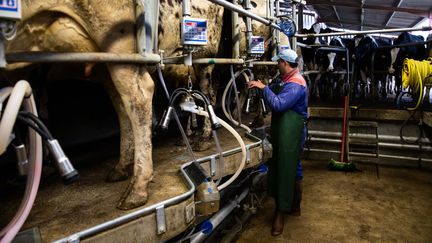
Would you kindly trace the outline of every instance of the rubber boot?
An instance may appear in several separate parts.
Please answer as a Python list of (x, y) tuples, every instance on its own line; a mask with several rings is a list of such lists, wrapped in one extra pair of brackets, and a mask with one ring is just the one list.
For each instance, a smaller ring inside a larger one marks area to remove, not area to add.
[(281, 234), (282, 234), (284, 226), (284, 214), (282, 211), (278, 210), (276, 210), (275, 215), (273, 226), (271, 230), (271, 235), (273, 236), (277, 236)]
[(300, 216), (301, 214), (301, 207), (300, 207), (302, 199), (302, 193), (303, 189), (302, 186), (302, 182), (301, 180), (297, 180), (295, 183), (295, 187), (294, 191), (293, 202), (290, 214), (293, 216)]

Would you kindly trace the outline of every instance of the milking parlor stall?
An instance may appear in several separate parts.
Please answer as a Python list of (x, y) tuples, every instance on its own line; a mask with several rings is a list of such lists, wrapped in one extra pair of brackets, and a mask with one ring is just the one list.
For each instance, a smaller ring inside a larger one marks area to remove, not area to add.
[[(128, 0), (109, 1), (57, 0), (0, 0), (0, 230), (0, 242), (274, 242), (432, 242), (432, 155), (431, 151), (432, 103), (430, 92), (432, 84), (432, 0), (364, 0), (360, 1), (286, 0), (186, 0), (182, 1)], [(250, 81), (258, 80), (267, 85), (282, 85), (278, 64), (271, 59), (287, 48), (297, 52), (298, 69), (307, 83), (308, 105), (306, 141), (301, 156), (303, 171), (302, 190), (296, 200), (301, 203), (301, 211), (284, 215), (285, 225), (278, 235), (272, 229), (276, 205), (268, 193), (268, 174), (274, 152), (271, 130), (272, 110), (259, 88), (248, 88)]]

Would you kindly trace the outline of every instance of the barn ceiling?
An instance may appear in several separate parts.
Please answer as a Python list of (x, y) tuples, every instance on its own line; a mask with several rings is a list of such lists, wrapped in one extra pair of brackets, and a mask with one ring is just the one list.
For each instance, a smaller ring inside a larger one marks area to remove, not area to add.
[(315, 10), (319, 16), (319, 20), (325, 23), (330, 27), (340, 28), (354, 30), (370, 30), (396, 28), (404, 28), (413, 27), (424, 19), (432, 19), (432, 0), (306, 0), (307, 6), (310, 10)]

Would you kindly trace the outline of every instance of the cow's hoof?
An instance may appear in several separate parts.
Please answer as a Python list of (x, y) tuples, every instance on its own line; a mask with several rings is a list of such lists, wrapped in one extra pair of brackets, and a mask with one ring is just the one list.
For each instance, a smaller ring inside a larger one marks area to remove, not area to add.
[(111, 170), (108, 175), (106, 179), (107, 182), (115, 182), (122, 181), (128, 179), (129, 175), (127, 172), (124, 172), (120, 171), (120, 172), (116, 170)]
[[(183, 138), (179, 138), (181, 139), (177, 139), (175, 143), (176, 146), (186, 146), (185, 142), (184, 142)], [(193, 138), (192, 140), (191, 137), (188, 137), (188, 141), (190, 145), (194, 144)]]
[(117, 206), (118, 209), (124, 210), (128, 210), (136, 208), (146, 204), (147, 200), (147, 193), (140, 195), (132, 192), (127, 196), (122, 198), (119, 202)]
[(212, 145), (213, 144), (209, 141), (205, 141), (201, 140), (201, 141), (194, 143), (194, 145), (192, 147), (193, 151), (205, 151), (209, 149)]
[(257, 118), (256, 116), (252, 122), (251, 122), (250, 126), (253, 128), (260, 127), (264, 126), (264, 120), (263, 116), (257, 116)]

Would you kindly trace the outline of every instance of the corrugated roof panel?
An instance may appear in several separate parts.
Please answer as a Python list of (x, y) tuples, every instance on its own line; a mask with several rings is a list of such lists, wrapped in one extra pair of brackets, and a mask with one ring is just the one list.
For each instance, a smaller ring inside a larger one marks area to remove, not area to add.
[(407, 26), (409, 27), (413, 26), (418, 22), (419, 16), (414, 15), (405, 13), (398, 13), (400, 12), (396, 13), (392, 19), (391, 24), (393, 26), (403, 27)]
[(308, 7), (316, 11), (320, 19), (329, 26), (340, 28), (340, 21), (345, 29), (360, 30), (363, 17), (363, 30), (369, 29), (400, 28), (408, 28), (413, 26), (422, 20), (422, 17), (427, 17), (432, 8), (432, 0), (364, 0), (362, 6), (362, 1), (334, 0), (307, 0)]

